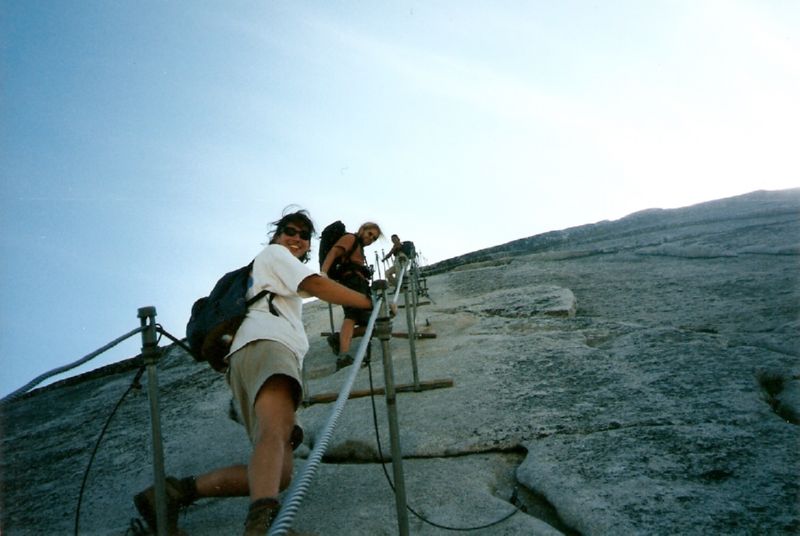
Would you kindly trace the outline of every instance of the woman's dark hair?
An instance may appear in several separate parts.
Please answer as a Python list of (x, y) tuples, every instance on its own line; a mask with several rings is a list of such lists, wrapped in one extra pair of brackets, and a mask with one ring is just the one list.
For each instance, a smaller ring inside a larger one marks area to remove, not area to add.
[[(292, 224), (298, 228), (307, 230), (312, 236), (316, 234), (314, 225), (307, 210), (302, 209), (289, 213), (285, 212), (290, 208), (284, 210), (284, 215), (278, 220), (271, 223), (274, 229), (270, 234), (269, 244), (275, 243), (278, 237), (283, 231), (288, 224)], [(305, 254), (300, 260), (305, 263), (310, 259), (311, 248)]]

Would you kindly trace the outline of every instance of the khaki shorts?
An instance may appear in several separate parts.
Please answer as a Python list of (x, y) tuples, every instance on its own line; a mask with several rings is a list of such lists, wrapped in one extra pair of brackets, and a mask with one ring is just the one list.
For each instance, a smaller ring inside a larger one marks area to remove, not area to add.
[(241, 417), (249, 437), (252, 443), (256, 435), (257, 420), (253, 409), (256, 396), (263, 385), (272, 375), (283, 375), (293, 378), (295, 387), (293, 395), (295, 408), (299, 407), (302, 397), (302, 386), (298, 360), (290, 349), (278, 342), (269, 340), (257, 340), (249, 343), (232, 354), (229, 359), (229, 366), (226, 377), (233, 394), (238, 403)]

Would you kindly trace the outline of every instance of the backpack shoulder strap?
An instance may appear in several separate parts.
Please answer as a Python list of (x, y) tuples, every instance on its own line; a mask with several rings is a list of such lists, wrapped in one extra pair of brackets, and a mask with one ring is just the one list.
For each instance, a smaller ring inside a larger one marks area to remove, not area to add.
[(345, 261), (349, 261), (351, 256), (356, 249), (360, 246), (363, 246), (360, 237), (355, 233), (345, 233), (353, 235), (354, 239), (353, 245), (342, 257)]
[[(254, 296), (246, 301), (246, 306), (248, 308), (255, 303), (264, 297), (264, 296), (269, 295), (268, 304), (270, 312), (271, 313), (276, 316), (279, 316), (278, 312), (273, 303), (276, 294), (272, 292), (266, 290), (262, 290)], [(248, 265), (251, 270), (253, 265), (254, 261), (250, 261), (252, 262)]]
[[(263, 290), (251, 298), (246, 301), (247, 308), (248, 307), (249, 307), (256, 302), (268, 294), (273, 294), (266, 290)], [(272, 297), (270, 297), (270, 304), (272, 301)]]

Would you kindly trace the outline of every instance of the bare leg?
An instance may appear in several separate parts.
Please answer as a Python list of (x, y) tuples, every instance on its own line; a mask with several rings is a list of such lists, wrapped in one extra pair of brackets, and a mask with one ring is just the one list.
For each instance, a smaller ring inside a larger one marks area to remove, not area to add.
[(257, 436), (247, 472), (251, 501), (266, 497), (277, 497), (279, 491), (288, 487), (291, 480), (293, 464), (293, 453), (290, 443), (290, 436), (295, 423), (295, 408), (293, 398), (293, 379), (278, 375), (269, 378), (261, 388), (256, 398), (254, 408), (258, 424)]
[(348, 353), (353, 336), (354, 332), (355, 325), (355, 321), (351, 319), (344, 319), (341, 327), (340, 334), (339, 344), (340, 350), (340, 356)]
[(199, 497), (218, 497), (245, 496), (249, 495), (249, 488), (247, 474), (247, 466), (242, 464), (218, 469), (196, 477), (197, 492)]

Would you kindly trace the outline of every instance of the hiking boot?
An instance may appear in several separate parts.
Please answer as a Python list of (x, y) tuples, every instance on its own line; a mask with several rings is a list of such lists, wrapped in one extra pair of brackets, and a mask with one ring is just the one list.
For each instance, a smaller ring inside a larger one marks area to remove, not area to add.
[(294, 426), (290, 436), (290, 443), (292, 450), (296, 450), (302, 443), (304, 438), (304, 432), (302, 427), (296, 424)]
[(327, 337), (327, 341), (330, 347), (334, 354), (338, 356), (340, 352), (340, 348), (339, 333), (333, 333)]
[[(197, 499), (197, 491), (194, 477), (189, 477), (179, 480), (173, 477), (167, 477), (165, 481), (166, 497), (167, 531), (170, 536), (177, 536), (183, 534), (177, 527), (178, 515), (180, 509), (188, 506)], [(134, 496), (134, 503), (139, 513), (145, 521), (152, 532), (157, 534), (155, 487), (151, 486)]]
[(262, 498), (251, 503), (248, 512), (245, 524), (244, 536), (265, 536), (267, 532), (278, 513), (281, 504), (275, 498)]
[(340, 357), (336, 360), (336, 372), (348, 366), (353, 365), (354, 361), (353, 357), (349, 354), (345, 354), (344, 356)]

